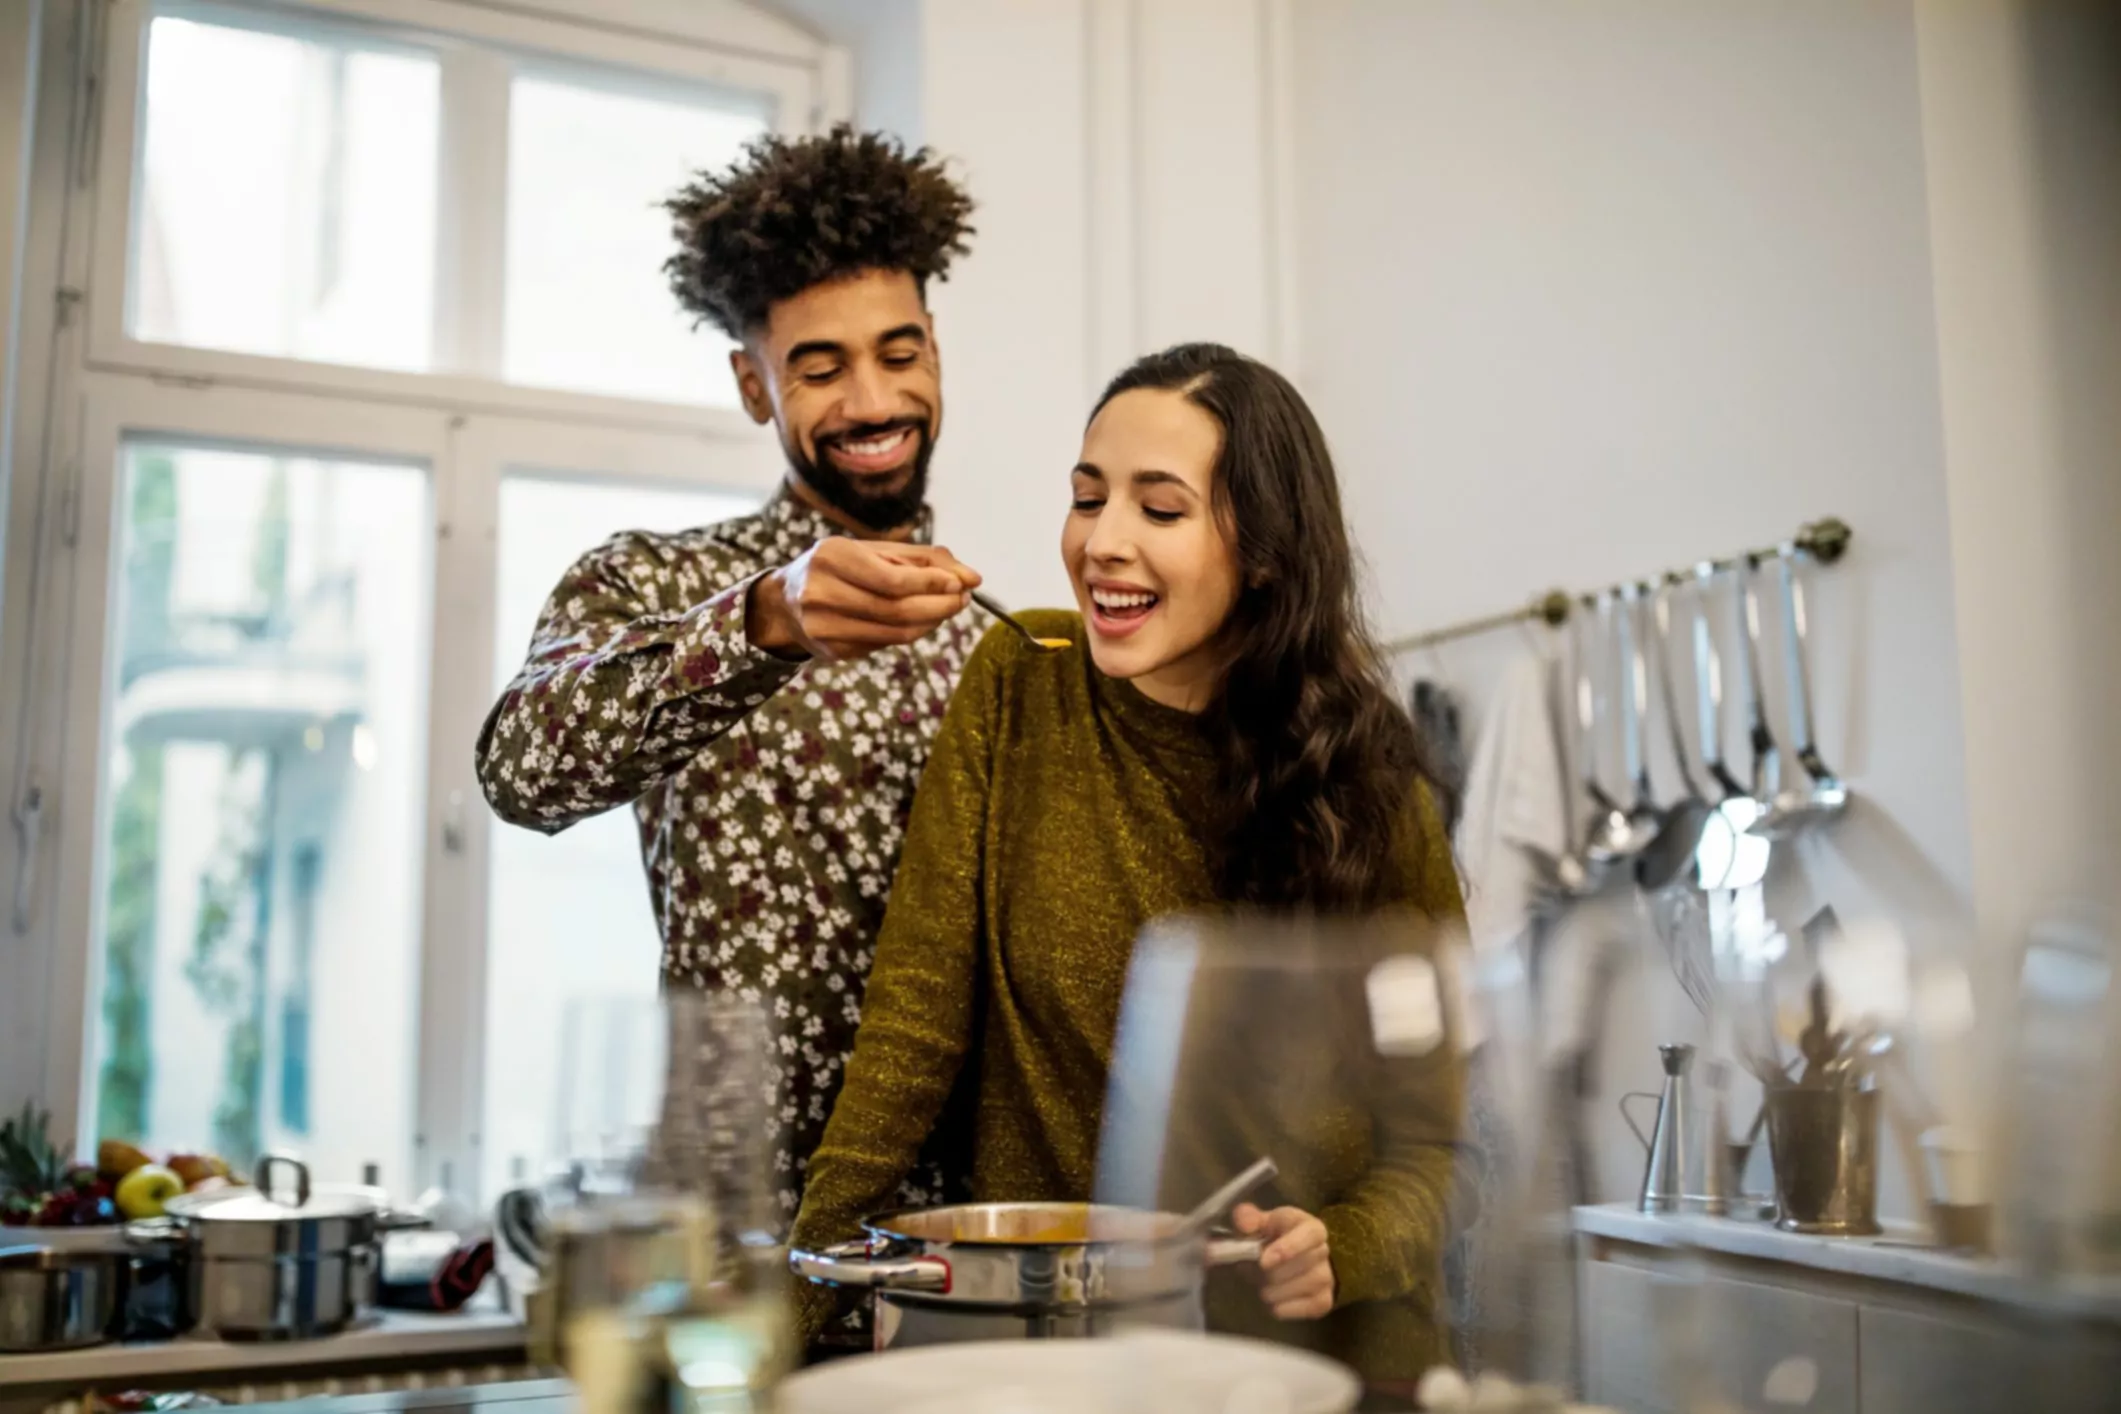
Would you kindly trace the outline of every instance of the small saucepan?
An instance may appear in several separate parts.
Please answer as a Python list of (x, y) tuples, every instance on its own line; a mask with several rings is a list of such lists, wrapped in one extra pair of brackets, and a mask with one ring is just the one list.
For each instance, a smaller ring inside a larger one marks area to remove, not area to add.
[(170, 1202), (164, 1218), (128, 1226), (127, 1237), (144, 1242), (180, 1237), (187, 1261), (189, 1306), (199, 1333), (232, 1340), (278, 1340), (330, 1335), (345, 1329), (374, 1305), (381, 1232), (418, 1222), (389, 1214), (368, 1190), (312, 1188), (308, 1167), (290, 1156), (270, 1153), (259, 1160), (253, 1187), (186, 1195)]
[(110, 1338), (118, 1307), (125, 1255), (105, 1250), (64, 1250), (35, 1246), (0, 1248), (0, 1352), (18, 1354), (75, 1349), (100, 1344)]

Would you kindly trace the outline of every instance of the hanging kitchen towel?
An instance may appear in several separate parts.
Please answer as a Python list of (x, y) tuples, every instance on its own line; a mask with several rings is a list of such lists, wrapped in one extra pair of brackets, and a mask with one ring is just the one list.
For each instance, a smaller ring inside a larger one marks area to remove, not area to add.
[(1448, 832), (1456, 831), (1466, 785), (1466, 765), (1458, 700), (1448, 687), (1427, 678), (1415, 681), (1410, 697), (1410, 712), (1430, 752), (1430, 766), (1437, 772), (1441, 808)]
[(1564, 850), (1573, 818), (1561, 791), (1564, 772), (1555, 720), (1555, 664), (1535, 653), (1510, 664), (1480, 732), (1467, 782), (1457, 847), (1467, 883), (1468, 919), (1476, 967), (1523, 939), (1537, 911), (1548, 901), (1551, 863)]

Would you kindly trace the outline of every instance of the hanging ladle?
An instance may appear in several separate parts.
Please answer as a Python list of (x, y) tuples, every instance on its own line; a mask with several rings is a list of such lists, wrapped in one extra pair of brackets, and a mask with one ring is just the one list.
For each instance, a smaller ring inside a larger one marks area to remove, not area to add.
[[(1737, 657), (1741, 694), (1747, 702), (1751, 757), (1750, 786), (1741, 786), (1726, 764), (1722, 741), (1722, 689), (1721, 660), (1705, 616), (1697, 618), (1694, 629), (1699, 705), (1706, 773), (1725, 793), (1716, 806), (1716, 818), (1704, 828), (1696, 859), (1696, 880), (1702, 890), (1740, 890), (1763, 881), (1770, 856), (1769, 841), (1753, 831), (1779, 776), (1779, 751), (1767, 724), (1758, 671), (1758, 603), (1752, 589), (1748, 560), (1739, 562), (1735, 592), (1737, 631), (1741, 644)], [(1696, 569), (1696, 580), (1710, 583), (1718, 571), (1706, 563)]]
[(1705, 826), (1713, 812), (1695, 776), (1682, 722), (1672, 666), (1671, 601), (1673, 581), (1669, 579), (1652, 593), (1651, 608), (1656, 627), (1655, 647), (1661, 701), (1684, 794), (1664, 809), (1655, 839), (1633, 862), (1637, 884), (1652, 893), (1681, 881), (1693, 868)]
[[(1625, 769), (1636, 793), (1634, 803), (1625, 809), (1604, 787), (1588, 744), (1585, 762), (1585, 788), (1598, 809), (1585, 844), (1585, 857), (1598, 864), (1607, 865), (1634, 858), (1653, 841), (1659, 817), (1647, 801), (1647, 782), (1641, 767), (1641, 732), (1637, 706), (1641, 674), (1628, 621), (1632, 605), (1619, 601), (1614, 636), (1619, 659), (1621, 720)], [(1588, 743), (1595, 729), (1595, 703), (1586, 673), (1580, 671), (1578, 693), (1579, 725)], [(1620, 596), (1608, 590), (1595, 601), (1601, 623), (1611, 615)]]
[(1819, 821), (1845, 810), (1850, 792), (1821, 756), (1816, 746), (1809, 677), (1807, 623), (1797, 565), (1798, 558), (1809, 553), (1794, 542), (1783, 546), (1779, 556), (1784, 624), (1785, 674), (1796, 759), (1809, 779), (1805, 786), (1793, 782), (1773, 795), (1761, 820), (1753, 827), (1756, 833), (1772, 838), (1786, 838)]
[[(1581, 632), (1574, 632), (1569, 639), (1571, 663), (1557, 658), (1548, 664), (1546, 687), (1554, 733), (1563, 829), (1560, 855), (1549, 859), (1539, 852), (1549, 884), (1566, 897), (1579, 898), (1595, 894), (1603, 884), (1607, 865), (1589, 856), (1577, 828), (1576, 780), (1571, 771), (1572, 757), (1583, 763), (1590, 762), (1591, 743), (1587, 732), (1569, 729), (1578, 723), (1577, 699), (1588, 692), (1587, 680), (1582, 677), (1583, 641)], [(1595, 785), (1595, 774), (1586, 765), (1586, 780)]]

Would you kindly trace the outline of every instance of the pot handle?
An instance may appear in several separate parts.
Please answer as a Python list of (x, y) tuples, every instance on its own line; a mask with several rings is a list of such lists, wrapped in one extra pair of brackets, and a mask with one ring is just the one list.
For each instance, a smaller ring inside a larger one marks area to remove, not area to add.
[(1215, 1267), (1256, 1263), (1262, 1255), (1265, 1245), (1259, 1237), (1219, 1236), (1210, 1238), (1204, 1246), (1204, 1264), (1209, 1267)]
[(836, 1244), (811, 1252), (793, 1248), (788, 1255), (791, 1272), (815, 1283), (835, 1286), (948, 1293), (952, 1284), (950, 1264), (941, 1258), (921, 1257), (878, 1260), (869, 1256), (866, 1242), (857, 1240)]
[[(298, 1208), (306, 1206), (311, 1196), (311, 1176), (308, 1167), (299, 1158), (284, 1152), (267, 1152), (258, 1159), (253, 1176), (254, 1187), (267, 1198)], [(291, 1202), (274, 1193), (273, 1178), (275, 1171), (283, 1168), (291, 1170), (295, 1179), (295, 1195)]]
[(1652, 1148), (1651, 1136), (1635, 1120), (1626, 1106), (1630, 1100), (1649, 1099), (1658, 1104), (1662, 1104), (1662, 1096), (1654, 1092), (1628, 1092), (1619, 1097), (1618, 1109), (1647, 1154)]

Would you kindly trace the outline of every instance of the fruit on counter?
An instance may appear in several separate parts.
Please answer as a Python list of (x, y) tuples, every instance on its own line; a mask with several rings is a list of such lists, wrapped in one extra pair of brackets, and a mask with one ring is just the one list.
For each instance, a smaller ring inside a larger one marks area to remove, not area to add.
[(69, 1186), (70, 1166), (67, 1154), (72, 1145), (55, 1145), (49, 1140), (49, 1114), (26, 1104), (19, 1116), (0, 1123), (0, 1194), (41, 1206), (45, 1196)]
[(102, 1176), (114, 1183), (133, 1171), (152, 1162), (152, 1157), (136, 1146), (121, 1140), (105, 1139), (99, 1144), (96, 1168)]
[(193, 1153), (178, 1153), (170, 1156), (164, 1165), (170, 1170), (189, 1188), (210, 1177), (225, 1176), (225, 1166), (217, 1172), (213, 1161), (204, 1155)]
[(126, 1140), (106, 1139), (99, 1144), (94, 1166), (70, 1162), (71, 1145), (51, 1143), (49, 1114), (26, 1105), (20, 1115), (0, 1123), (0, 1226), (67, 1226), (117, 1223), (124, 1219), (159, 1215), (168, 1199), (186, 1191), (209, 1191), (220, 1186), (242, 1186), (225, 1160), (209, 1152), (183, 1151), (158, 1164), (148, 1151)]
[(161, 1216), (166, 1202), (185, 1191), (184, 1181), (169, 1168), (159, 1164), (147, 1164), (135, 1169), (118, 1182), (114, 1195), (117, 1208), (126, 1218), (135, 1220)]

